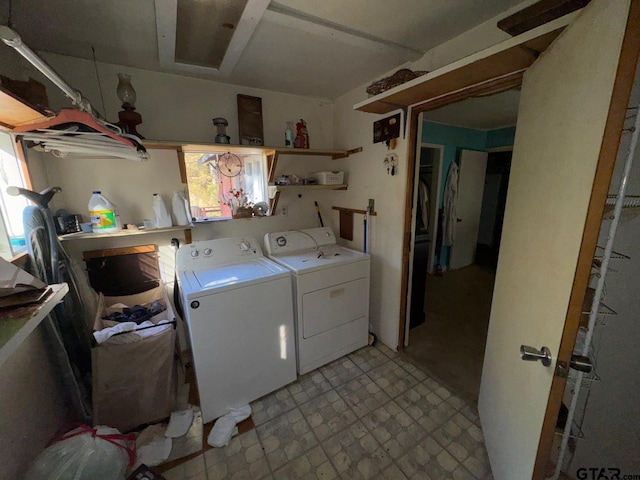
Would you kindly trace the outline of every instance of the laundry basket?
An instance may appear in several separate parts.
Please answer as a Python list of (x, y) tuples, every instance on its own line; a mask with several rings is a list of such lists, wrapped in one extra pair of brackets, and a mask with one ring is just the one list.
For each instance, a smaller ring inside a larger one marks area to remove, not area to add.
[(135, 305), (147, 305), (158, 300), (166, 309), (150, 319), (155, 325), (163, 320), (172, 321), (161, 332), (139, 339), (139, 333), (129, 333), (113, 336), (104, 343), (95, 345), (92, 349), (93, 393), (94, 425), (105, 425), (117, 428), (121, 431), (126, 432), (142, 424), (158, 421), (170, 415), (176, 393), (176, 376), (175, 353), (176, 338), (175, 329), (175, 318), (163, 286), (134, 295), (111, 297), (100, 294), (98, 309), (94, 325), (94, 332), (117, 323), (101, 318), (107, 313), (111, 313), (114, 304)]
[(175, 400), (177, 385), (178, 358), (176, 344), (176, 319), (160, 276), (157, 247), (153, 245), (136, 246), (84, 252), (83, 256), (86, 263), (91, 286), (98, 292), (99, 297), (93, 328), (95, 332), (114, 326), (119, 322), (103, 318), (122, 309), (121, 304), (130, 308), (139, 305), (145, 307), (157, 302), (164, 310), (148, 319), (155, 324), (165, 321), (173, 322), (159, 333), (154, 329), (147, 329), (154, 334), (148, 335), (141, 330), (137, 333), (126, 333), (113, 336), (103, 343), (95, 343), (92, 348), (92, 375), (93, 425), (107, 425), (125, 432), (143, 424), (156, 422), (169, 416)]
[(324, 171), (320, 172), (310, 173), (310, 178), (315, 178), (320, 185), (338, 185), (343, 183), (344, 177), (344, 171)]

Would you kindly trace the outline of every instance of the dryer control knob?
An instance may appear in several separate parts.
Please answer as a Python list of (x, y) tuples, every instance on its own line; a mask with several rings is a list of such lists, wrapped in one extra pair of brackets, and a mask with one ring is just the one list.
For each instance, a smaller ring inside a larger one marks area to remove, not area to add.
[(194, 258), (197, 258), (199, 255), (199, 251), (197, 250), (195, 250), (191, 252), (191, 256)]
[(203, 251), (204, 255), (207, 256), (211, 255), (212, 251), (210, 248), (205, 248)]
[(242, 241), (240, 244), (240, 249), (243, 251), (248, 251), (250, 248), (251, 247), (249, 242), (247, 241)]

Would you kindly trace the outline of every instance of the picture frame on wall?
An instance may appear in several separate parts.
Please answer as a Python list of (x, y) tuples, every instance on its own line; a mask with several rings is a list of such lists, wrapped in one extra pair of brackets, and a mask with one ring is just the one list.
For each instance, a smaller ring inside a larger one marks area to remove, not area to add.
[(262, 98), (239, 94), (237, 96), (239, 139), (241, 145), (264, 145), (263, 115), (262, 114)]

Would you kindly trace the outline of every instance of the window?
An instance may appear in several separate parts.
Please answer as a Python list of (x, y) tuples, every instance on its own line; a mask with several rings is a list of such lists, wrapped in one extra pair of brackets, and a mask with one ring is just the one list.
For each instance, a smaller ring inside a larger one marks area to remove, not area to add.
[(231, 218), (236, 206), (252, 206), (259, 202), (265, 202), (267, 198), (267, 177), (264, 154), (239, 154), (227, 152), (185, 152), (184, 157), (192, 216), (199, 220), (203, 220), (219, 218)]
[(25, 250), (24, 230), (22, 217), (23, 209), (30, 204), (23, 196), (9, 196), (6, 191), (8, 186), (28, 187), (28, 181), (27, 173), (14, 148), (14, 143), (10, 135), (0, 131), (0, 210), (2, 218), (0, 225), (0, 256), (8, 260), (21, 251)]

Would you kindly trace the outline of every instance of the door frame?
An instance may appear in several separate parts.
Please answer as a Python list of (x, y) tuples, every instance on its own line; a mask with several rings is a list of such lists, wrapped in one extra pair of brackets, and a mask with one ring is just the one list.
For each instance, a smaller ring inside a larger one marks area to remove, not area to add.
[[(417, 213), (418, 191), (417, 187), (419, 179), (419, 175), (414, 174), (412, 180), (413, 184), (411, 214), (410, 251), (408, 254), (408, 278), (407, 291), (405, 292), (407, 305), (411, 305), (413, 292), (411, 287), (413, 276), (413, 261), (415, 250), (415, 234), (413, 233), (417, 231)], [(439, 201), (442, 183), (442, 172), (444, 160), (444, 145), (425, 142), (421, 142), (422, 120), (419, 127), (420, 133), (416, 135), (416, 151), (421, 151), (422, 148), (429, 148), (439, 150), (437, 174), (434, 168), (431, 176), (437, 175), (436, 194), (432, 197), (437, 199), (437, 205), (439, 205)], [(427, 268), (427, 273), (433, 273), (436, 242), (436, 237), (440, 233), (437, 228), (438, 224), (429, 211), (430, 217), (429, 223), (435, 225), (435, 233), (432, 237), (431, 244), (429, 248), (429, 261)], [(406, 308), (405, 313), (403, 345), (407, 346), (409, 341), (409, 326), (411, 318), (411, 313), (410, 308)], [(415, 155), (413, 169), (414, 173), (419, 171), (420, 155)]]
[[(568, 365), (574, 348), (582, 312), (582, 305), (587, 287), (606, 200), (613, 172), (640, 51), (640, 0), (631, 0), (631, 2), (600, 152), (585, 223), (579, 255), (557, 360)], [(426, 98), (420, 103), (410, 107), (408, 113), (409, 121), (408, 154), (405, 195), (405, 212), (402, 261), (401, 298), (399, 315), (398, 346), (399, 351), (405, 347), (408, 284), (409, 258), (411, 243), (412, 206), (416, 155), (420, 113), (428, 111), (465, 100), (474, 96), (495, 94), (506, 89), (500, 77), (444, 94), (432, 99)], [(566, 385), (567, 379), (554, 375), (545, 414), (532, 480), (544, 480), (546, 466), (550, 456), (556, 423)], [(509, 84), (507, 88), (513, 88), (514, 84)], [(522, 83), (522, 73), (518, 79)]]

